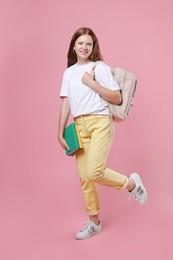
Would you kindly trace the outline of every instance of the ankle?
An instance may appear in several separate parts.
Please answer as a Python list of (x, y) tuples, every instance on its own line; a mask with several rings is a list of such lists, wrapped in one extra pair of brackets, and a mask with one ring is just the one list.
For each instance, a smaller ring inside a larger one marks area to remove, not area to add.
[(136, 185), (134, 181), (130, 179), (129, 178), (129, 182), (127, 186), (127, 190), (130, 192), (134, 189)]
[(100, 223), (100, 221), (97, 215), (95, 216), (91, 216), (89, 217), (91, 221), (95, 223), (97, 225), (101, 224)]

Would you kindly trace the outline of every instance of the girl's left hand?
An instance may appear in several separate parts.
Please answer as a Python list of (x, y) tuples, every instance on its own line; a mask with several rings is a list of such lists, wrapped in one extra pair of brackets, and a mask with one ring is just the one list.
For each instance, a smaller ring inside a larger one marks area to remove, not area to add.
[(95, 80), (94, 81), (95, 73), (94, 75), (94, 71), (93, 69), (90, 73), (86, 72), (84, 72), (84, 73), (81, 80), (83, 84), (87, 85), (87, 86), (91, 87)]

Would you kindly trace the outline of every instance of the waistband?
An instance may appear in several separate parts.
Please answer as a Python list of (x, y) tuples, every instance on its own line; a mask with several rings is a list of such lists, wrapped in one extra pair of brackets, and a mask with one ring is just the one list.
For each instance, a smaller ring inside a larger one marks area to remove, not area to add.
[(81, 115), (73, 118), (74, 120), (74, 122), (78, 123), (82, 121), (94, 120), (94, 118), (97, 119), (105, 118), (109, 118), (111, 131), (112, 137), (114, 133), (114, 128), (113, 119), (111, 115), (109, 114), (84, 114), (86, 115)]
[(72, 118), (75, 120), (76, 119), (83, 118), (87, 117), (86, 118), (92, 117), (90, 118), (97, 117), (111, 117), (111, 115), (109, 114), (84, 114), (86, 115), (82, 115)]

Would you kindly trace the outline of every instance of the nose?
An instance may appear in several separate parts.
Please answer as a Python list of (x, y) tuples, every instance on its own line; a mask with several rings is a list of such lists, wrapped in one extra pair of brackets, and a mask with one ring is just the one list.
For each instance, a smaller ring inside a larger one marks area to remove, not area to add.
[(83, 49), (87, 49), (87, 44), (84, 44), (83, 47)]

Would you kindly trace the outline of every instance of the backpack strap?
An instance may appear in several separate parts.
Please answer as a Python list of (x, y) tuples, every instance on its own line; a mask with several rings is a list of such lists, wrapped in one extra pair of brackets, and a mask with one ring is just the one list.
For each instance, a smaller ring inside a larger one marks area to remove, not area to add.
[(98, 63), (99, 64), (101, 62), (103, 62), (99, 60), (99, 61), (94, 62), (91, 68), (91, 70), (94, 70)]

